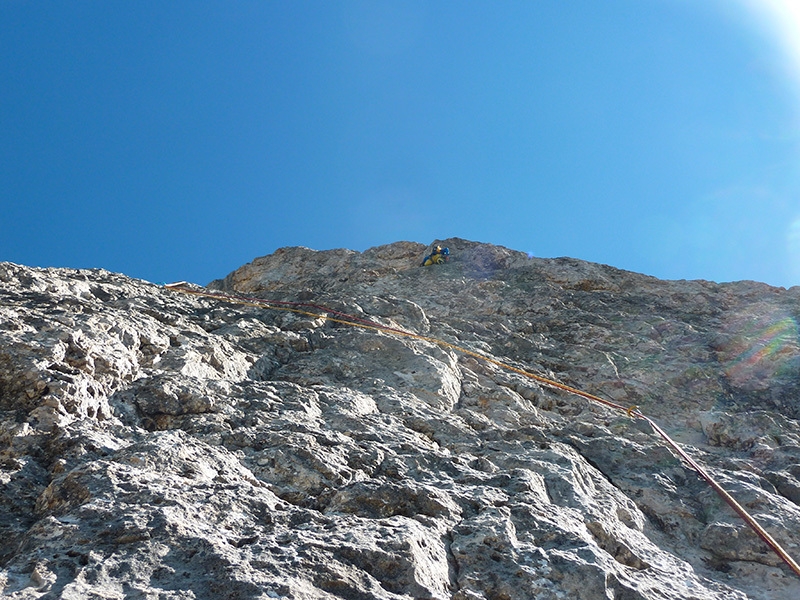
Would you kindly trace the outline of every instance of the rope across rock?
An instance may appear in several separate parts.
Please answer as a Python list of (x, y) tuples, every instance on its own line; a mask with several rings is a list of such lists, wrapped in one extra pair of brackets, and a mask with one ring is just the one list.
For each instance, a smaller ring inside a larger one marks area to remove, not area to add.
[(321, 318), (332, 322), (375, 331), (379, 331), (425, 341), (495, 365), (506, 370), (514, 372), (552, 389), (557, 389), (626, 414), (629, 418), (645, 420), (664, 441), (668, 447), (706, 482), (782, 560), (796, 575), (800, 576), (800, 565), (786, 551), (719, 483), (655, 422), (641, 412), (638, 406), (626, 406), (512, 365), (475, 351), (440, 339), (393, 327), (313, 303), (270, 300), (220, 292), (209, 291), (182, 281), (164, 285), (167, 290), (214, 299), (240, 305), (287, 311), (315, 318)]

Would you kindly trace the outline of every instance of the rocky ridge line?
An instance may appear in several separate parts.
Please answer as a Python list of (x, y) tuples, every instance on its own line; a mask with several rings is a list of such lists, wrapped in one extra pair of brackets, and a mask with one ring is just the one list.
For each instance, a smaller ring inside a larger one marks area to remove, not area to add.
[[(109, 272), (27, 268), (2, 262), (0, 272), (0, 529), (6, 542), (0, 551), (0, 590), (10, 598), (582, 598), (798, 598), (800, 583), (728, 508), (641, 423), (427, 342), (354, 328), (312, 316), (233, 305), (183, 295)], [(313, 302), (456, 343), (622, 403), (638, 405), (685, 445), (796, 557), (800, 539), (800, 440), (798, 436), (798, 289), (783, 290), (756, 283), (669, 282), (571, 259), (538, 259), (503, 248), (452, 238), (450, 264), (419, 268), (425, 245), (401, 242), (360, 252), (288, 248), (254, 261), (209, 287), (281, 300)]]

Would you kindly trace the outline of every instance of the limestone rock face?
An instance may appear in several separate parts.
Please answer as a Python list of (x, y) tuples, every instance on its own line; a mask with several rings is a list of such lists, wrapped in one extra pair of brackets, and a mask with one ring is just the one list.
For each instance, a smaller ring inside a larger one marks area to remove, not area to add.
[[(641, 410), (669, 433), (739, 501), (795, 559), (800, 558), (800, 354), (797, 326), (800, 292), (749, 282), (666, 281), (571, 259), (539, 259), (500, 247), (451, 238), (449, 264), (419, 267), (429, 247), (404, 241), (364, 251), (284, 248), (210, 284), (210, 291), (298, 303), (297, 312), (186, 294), (100, 270), (36, 269), (0, 262), (0, 592), (8, 598), (309, 599), (727, 599), (797, 600), (800, 580), (687, 465), (673, 455), (646, 422), (543, 385), (497, 363), (507, 364)], [(414, 333), (417, 337), (345, 324), (341, 314)]]

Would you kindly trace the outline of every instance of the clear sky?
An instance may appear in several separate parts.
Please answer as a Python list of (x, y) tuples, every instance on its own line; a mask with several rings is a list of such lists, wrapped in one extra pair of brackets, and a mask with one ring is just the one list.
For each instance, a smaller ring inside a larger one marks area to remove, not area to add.
[(750, 0), (298, 1), (0, 0), (0, 260), (39, 266), (100, 267), (157, 282), (185, 279), (203, 284), (281, 246), (363, 249), (400, 240), (427, 242), (453, 236), (497, 244), (542, 257), (570, 256), (670, 279), (757, 280), (780, 286), (800, 285), (800, 7), (797, 0)]

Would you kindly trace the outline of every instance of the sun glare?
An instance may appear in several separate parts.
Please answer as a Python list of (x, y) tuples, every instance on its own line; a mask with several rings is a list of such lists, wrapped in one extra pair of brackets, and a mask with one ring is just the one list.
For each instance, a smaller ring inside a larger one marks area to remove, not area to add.
[(785, 54), (787, 68), (791, 79), (800, 95), (800, 0), (741, 0), (746, 7), (766, 26), (770, 34), (776, 36), (778, 42)]
[[(774, 39), (777, 52), (776, 60), (779, 68), (785, 75), (787, 85), (794, 95), (796, 104), (794, 133), (795, 138), (800, 127), (800, 0), (740, 0), (748, 15), (752, 17), (755, 27), (761, 27), (770, 39)], [(799, 205), (795, 207), (795, 218), (788, 223), (785, 234), (788, 265), (787, 274), (791, 279), (791, 285), (800, 284), (800, 196), (792, 199)], [(800, 171), (800, 154), (794, 160), (796, 173)]]

